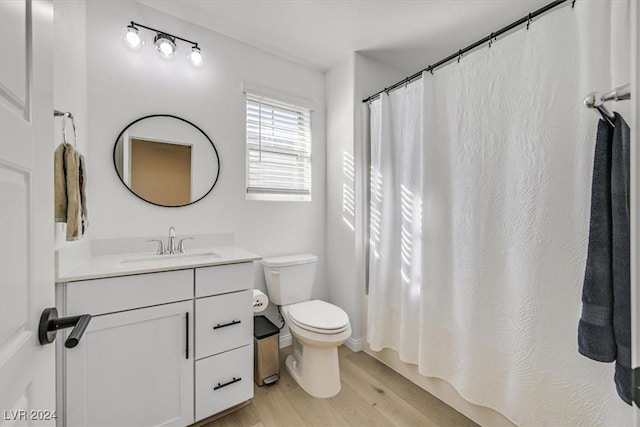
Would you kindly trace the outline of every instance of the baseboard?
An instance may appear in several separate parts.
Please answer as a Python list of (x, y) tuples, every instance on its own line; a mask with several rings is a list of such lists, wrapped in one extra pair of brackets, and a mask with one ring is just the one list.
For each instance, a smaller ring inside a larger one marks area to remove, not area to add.
[(345, 343), (344, 345), (348, 348), (354, 352), (359, 352), (363, 350), (363, 338), (355, 339), (351, 336)]
[(290, 333), (286, 334), (280, 334), (279, 339), (279, 346), (280, 348), (284, 348), (292, 345), (292, 338)]

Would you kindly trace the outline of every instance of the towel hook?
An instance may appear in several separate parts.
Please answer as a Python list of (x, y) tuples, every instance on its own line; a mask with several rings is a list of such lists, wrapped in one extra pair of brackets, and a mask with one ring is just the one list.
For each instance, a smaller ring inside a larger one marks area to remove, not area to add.
[(62, 126), (63, 141), (65, 145), (69, 145), (67, 140), (66, 123), (68, 117), (71, 121), (73, 132), (74, 139), (73, 146), (77, 148), (77, 133), (75, 124), (74, 115), (70, 112), (63, 112), (58, 110), (54, 110), (54, 117), (63, 117), (63, 128)]

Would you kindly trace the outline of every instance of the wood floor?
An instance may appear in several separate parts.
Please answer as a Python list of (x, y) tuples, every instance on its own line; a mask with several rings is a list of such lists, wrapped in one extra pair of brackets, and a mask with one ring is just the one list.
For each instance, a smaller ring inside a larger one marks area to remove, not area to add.
[(452, 426), (458, 427), (477, 426), (475, 423), (364, 352), (355, 353), (343, 346), (339, 348), (342, 390), (338, 395), (329, 399), (315, 399), (306, 394), (293, 380), (284, 367), (284, 360), (291, 347), (281, 350), (281, 377), (276, 385), (260, 387), (254, 386), (255, 394), (250, 404), (239, 410), (205, 425), (210, 427), (236, 426), (240, 427), (301, 426), (425, 426), (437, 427)]

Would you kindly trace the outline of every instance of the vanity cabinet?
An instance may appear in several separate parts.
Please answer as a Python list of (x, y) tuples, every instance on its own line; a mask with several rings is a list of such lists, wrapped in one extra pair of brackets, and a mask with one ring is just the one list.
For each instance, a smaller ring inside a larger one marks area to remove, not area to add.
[(67, 349), (63, 347), (64, 336), (57, 339), (59, 378), (59, 425), (76, 426), (185, 426), (253, 398), (253, 331), (252, 312), (253, 262), (235, 264), (69, 282), (57, 284), (57, 304), (64, 316), (88, 313), (94, 316), (76, 348)]

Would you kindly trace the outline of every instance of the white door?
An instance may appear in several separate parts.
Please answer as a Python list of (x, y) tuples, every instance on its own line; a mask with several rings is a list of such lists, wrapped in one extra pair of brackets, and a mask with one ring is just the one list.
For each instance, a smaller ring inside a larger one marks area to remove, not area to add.
[(66, 426), (138, 426), (185, 426), (194, 422), (194, 403), (193, 300), (93, 317), (77, 347), (65, 350), (66, 389), (65, 416)]
[[(0, 0), (0, 384), (0, 425), (54, 425), (53, 412), (55, 408), (55, 370), (54, 345), (44, 346), (39, 344), (37, 330), (40, 315), (44, 308), (54, 306), (53, 211), (52, 134), (53, 130), (52, 101), (52, 59), (51, 48), (53, 9), (50, 1), (28, 0)], [(40, 419), (49, 419), (47, 424)]]

